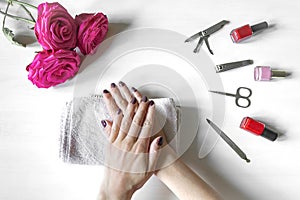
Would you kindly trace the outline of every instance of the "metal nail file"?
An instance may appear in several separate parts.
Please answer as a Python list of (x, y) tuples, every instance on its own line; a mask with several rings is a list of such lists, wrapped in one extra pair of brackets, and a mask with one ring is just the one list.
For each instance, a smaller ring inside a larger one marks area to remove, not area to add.
[(240, 61), (228, 63), (218, 65), (217, 64), (215, 68), (217, 73), (226, 71), (237, 68), (253, 64), (253, 60), (243, 60), (241, 61)]
[(220, 128), (211, 121), (208, 119), (206, 119), (210, 126), (215, 130), (217, 134), (219, 134), (222, 139), (243, 159), (246, 160), (247, 163), (251, 162), (250, 161), (247, 157), (245, 153), (228, 137)]

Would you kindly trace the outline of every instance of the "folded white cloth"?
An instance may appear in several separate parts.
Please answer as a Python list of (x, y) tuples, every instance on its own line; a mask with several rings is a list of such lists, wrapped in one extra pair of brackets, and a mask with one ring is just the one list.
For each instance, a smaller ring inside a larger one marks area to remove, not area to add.
[[(75, 98), (71, 101), (66, 103), (66, 105), (62, 114), (60, 136), (60, 157), (64, 162), (76, 164), (95, 165), (102, 165), (105, 159), (104, 154), (104, 148), (107, 141), (101, 122), (102, 119), (111, 119), (101, 96), (93, 95), (92, 96), (86, 97)], [(167, 139), (175, 137), (178, 129), (177, 118), (177, 110), (174, 101), (168, 98), (163, 98), (159, 99), (154, 99), (156, 112), (154, 123), (153, 133), (157, 133), (157, 131), (163, 129), (166, 135)]]

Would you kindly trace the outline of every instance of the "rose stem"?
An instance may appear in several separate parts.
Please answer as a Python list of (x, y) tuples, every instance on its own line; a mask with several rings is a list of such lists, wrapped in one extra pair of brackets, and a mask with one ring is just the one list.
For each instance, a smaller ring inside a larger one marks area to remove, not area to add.
[(32, 21), (36, 22), (30, 11), (23, 5), (20, 5), (30, 17), (32, 20)]
[(4, 13), (0, 10), (1, 13), (4, 14), (3, 23), (2, 28), (2, 30), (4, 30), (5, 24), (5, 22), (7, 14), (10, 4), (11, 3), (8, 3), (6, 8), (5, 13)]
[(9, 14), (6, 12), (4, 12), (0, 10), (0, 13), (8, 17), (12, 18), (16, 20), (19, 20), (27, 22), (33, 24), (35, 24), (35, 21), (32, 21), (32, 20), (20, 17)]
[(5, 0), (11, 4), (14, 2), (15, 3), (20, 5), (27, 6), (31, 8), (37, 9), (37, 7), (31, 4), (25, 2), (14, 0)]

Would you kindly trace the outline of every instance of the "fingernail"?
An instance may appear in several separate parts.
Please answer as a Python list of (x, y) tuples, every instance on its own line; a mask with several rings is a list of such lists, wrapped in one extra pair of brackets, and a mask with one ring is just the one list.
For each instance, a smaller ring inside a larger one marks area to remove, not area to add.
[(111, 83), (111, 87), (114, 88), (116, 87), (116, 84), (115, 83)]
[(104, 128), (108, 125), (107, 124), (105, 120), (102, 120), (101, 123)]
[(123, 87), (124, 85), (125, 87), (125, 83), (121, 81), (119, 82), (119, 86)]
[(157, 144), (158, 146), (162, 146), (163, 144), (163, 137), (161, 136), (158, 140)]
[(147, 96), (143, 96), (141, 101), (143, 102), (147, 102), (148, 99)]
[(135, 104), (137, 101), (135, 97), (133, 97), (131, 101), (132, 104)]
[(118, 115), (121, 114), (122, 110), (119, 108), (117, 112)]
[(131, 88), (133, 92), (136, 92), (138, 90), (134, 87)]
[(149, 106), (153, 106), (154, 105), (154, 101), (152, 99), (149, 103)]
[(104, 88), (103, 93), (107, 93), (105, 94), (109, 93), (109, 91), (105, 89)]

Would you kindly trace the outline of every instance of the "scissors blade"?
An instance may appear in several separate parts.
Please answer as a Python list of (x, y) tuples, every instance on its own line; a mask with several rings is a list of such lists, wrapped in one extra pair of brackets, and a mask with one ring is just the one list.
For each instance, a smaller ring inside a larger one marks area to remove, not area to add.
[(247, 157), (245, 153), (228, 137), (218, 126), (208, 119), (206, 119), (208, 123), (223, 140), (238, 154), (242, 159), (246, 160), (246, 162), (250, 162), (250, 161)]
[(218, 23), (203, 31), (203, 34), (206, 35), (210, 35), (221, 29), (223, 26), (229, 23), (229, 21), (225, 20), (223, 20)]
[(200, 38), (195, 49), (194, 48), (194, 53), (198, 53), (200, 50), (200, 48), (203, 42), (204, 38), (202, 37), (200, 37)]
[(210, 53), (213, 55), (213, 51), (211, 49), (208, 41), (208, 37), (205, 37), (204, 40), (207, 47)]
[(184, 41), (185, 42), (189, 42), (195, 40), (197, 38), (202, 36), (202, 31), (199, 32), (193, 35)]
[(209, 92), (210, 92), (223, 95), (229, 96), (236, 97), (236, 94), (226, 93), (227, 92), (213, 91), (209, 90)]
[(189, 42), (196, 39), (196, 38), (206, 36), (211, 34), (221, 29), (225, 24), (229, 23), (230, 22), (226, 20), (222, 20), (222, 21), (218, 23), (203, 31), (201, 31), (193, 35), (185, 40), (185, 42)]

